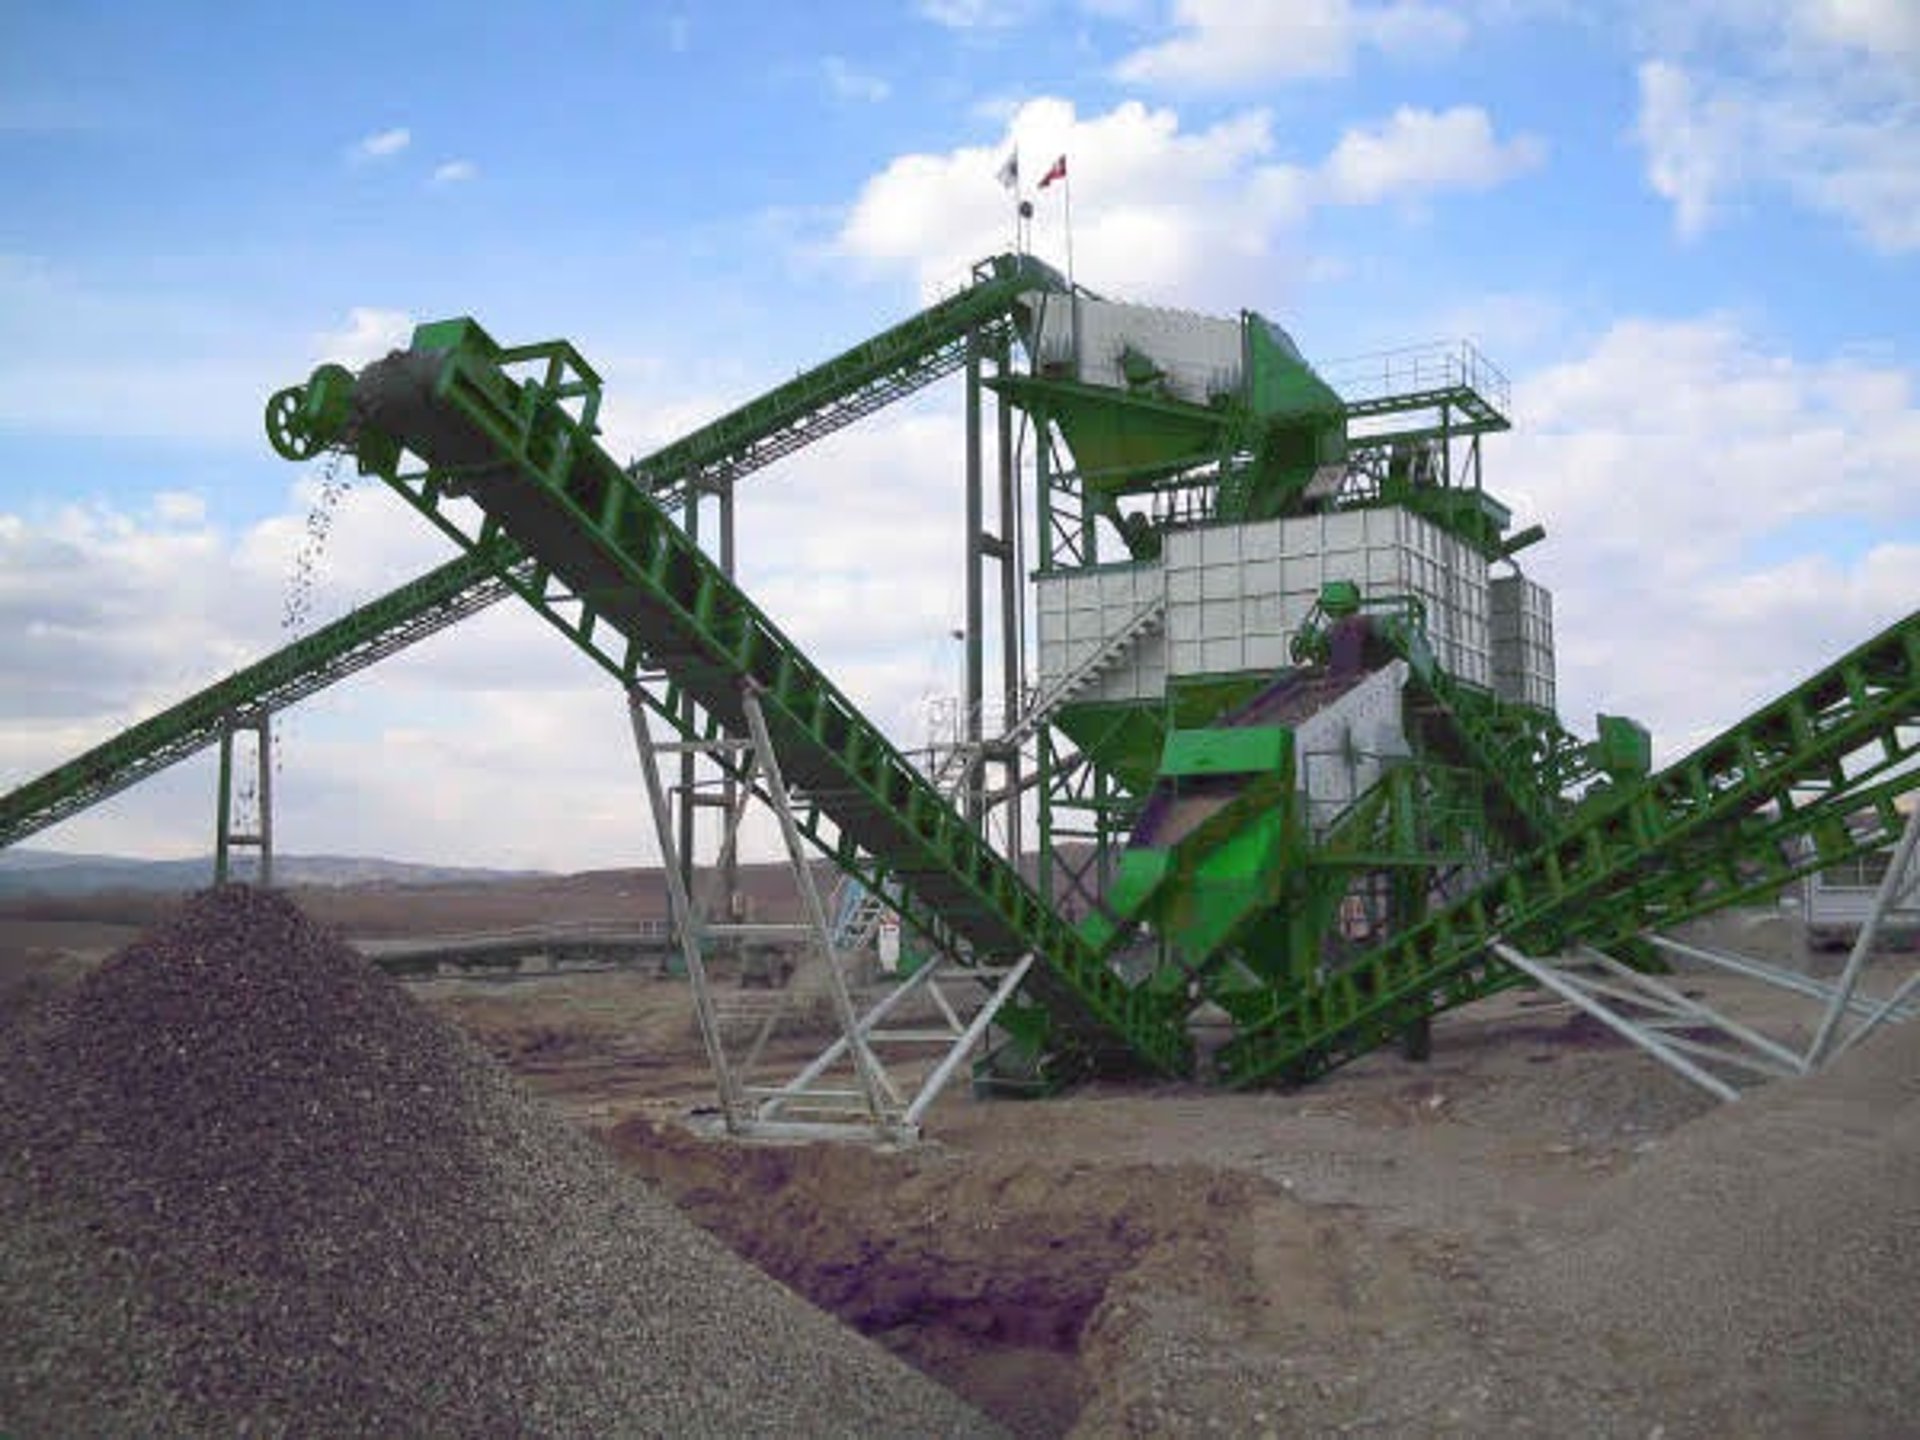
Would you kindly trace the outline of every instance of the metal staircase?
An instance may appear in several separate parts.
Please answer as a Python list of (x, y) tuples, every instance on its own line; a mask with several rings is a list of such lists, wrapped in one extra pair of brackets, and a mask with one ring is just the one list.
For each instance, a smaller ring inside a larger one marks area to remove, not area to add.
[(1145, 604), (1111, 636), (1082, 661), (1034, 696), (1021, 718), (996, 742), (1003, 746), (1017, 746), (1038, 732), (1061, 709), (1121, 663), (1142, 640), (1164, 628), (1166, 613), (1165, 596), (1157, 596)]

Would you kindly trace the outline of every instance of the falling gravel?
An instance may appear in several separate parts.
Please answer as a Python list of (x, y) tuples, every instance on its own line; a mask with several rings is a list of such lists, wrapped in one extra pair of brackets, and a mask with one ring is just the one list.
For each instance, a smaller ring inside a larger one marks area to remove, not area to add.
[(0, 1032), (0, 1433), (223, 1433), (967, 1435), (997, 1433), (978, 1413), (736, 1258), (523, 1092), (503, 1070), (277, 895), (234, 886), (198, 896), (178, 918)]

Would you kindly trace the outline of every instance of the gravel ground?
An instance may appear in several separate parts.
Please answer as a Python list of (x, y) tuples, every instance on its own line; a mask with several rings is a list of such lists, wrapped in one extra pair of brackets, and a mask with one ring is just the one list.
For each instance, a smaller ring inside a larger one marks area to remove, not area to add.
[(0, 1033), (0, 1390), (0, 1431), (25, 1434), (224, 1433), (965, 1435), (997, 1433), (979, 1414), (733, 1256), (533, 1099), (481, 1052), (277, 896), (236, 887), (200, 895), (181, 916)]
[(1890, 1027), (1813, 1078), (1774, 1084), (1682, 1127), (1566, 1217), (1573, 1240), (1552, 1248), (1523, 1288), (1545, 1313), (1557, 1313), (1623, 1373), (1639, 1376), (1644, 1393), (1659, 1396), (1670, 1433), (1911, 1437), (1920, 1421), (1920, 1357), (1912, 1327), (1920, 1306), (1920, 1024)]

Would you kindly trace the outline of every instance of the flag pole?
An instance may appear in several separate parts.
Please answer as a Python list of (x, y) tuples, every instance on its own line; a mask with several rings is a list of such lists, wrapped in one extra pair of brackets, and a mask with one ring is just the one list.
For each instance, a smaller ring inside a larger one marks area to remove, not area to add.
[(1064, 208), (1067, 273), (1070, 294), (1074, 287), (1074, 266), (1072, 233), (1071, 180), (1071, 169), (1062, 175)]

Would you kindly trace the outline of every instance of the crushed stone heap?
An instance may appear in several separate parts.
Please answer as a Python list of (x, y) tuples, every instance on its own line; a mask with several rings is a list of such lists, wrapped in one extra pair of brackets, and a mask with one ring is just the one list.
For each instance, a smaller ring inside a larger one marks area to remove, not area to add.
[(0, 1403), (0, 1432), (25, 1434), (275, 1431), (314, 1434), (984, 1434), (994, 1427), (955, 1398), (743, 1263), (533, 1099), (494, 1062), (277, 894), (230, 886), (198, 895), (178, 917), (0, 1034)]
[(1676, 1434), (1911, 1436), (1920, 1412), (1920, 1359), (1912, 1329), (1920, 1304), (1920, 1023), (1888, 1027), (1814, 1077), (1776, 1082), (1680, 1127), (1627, 1174), (1599, 1188), (1566, 1220), (1575, 1239), (1546, 1256), (1531, 1281), (1543, 1313), (1555, 1310), (1647, 1393), (1685, 1398), (1662, 1417)]

